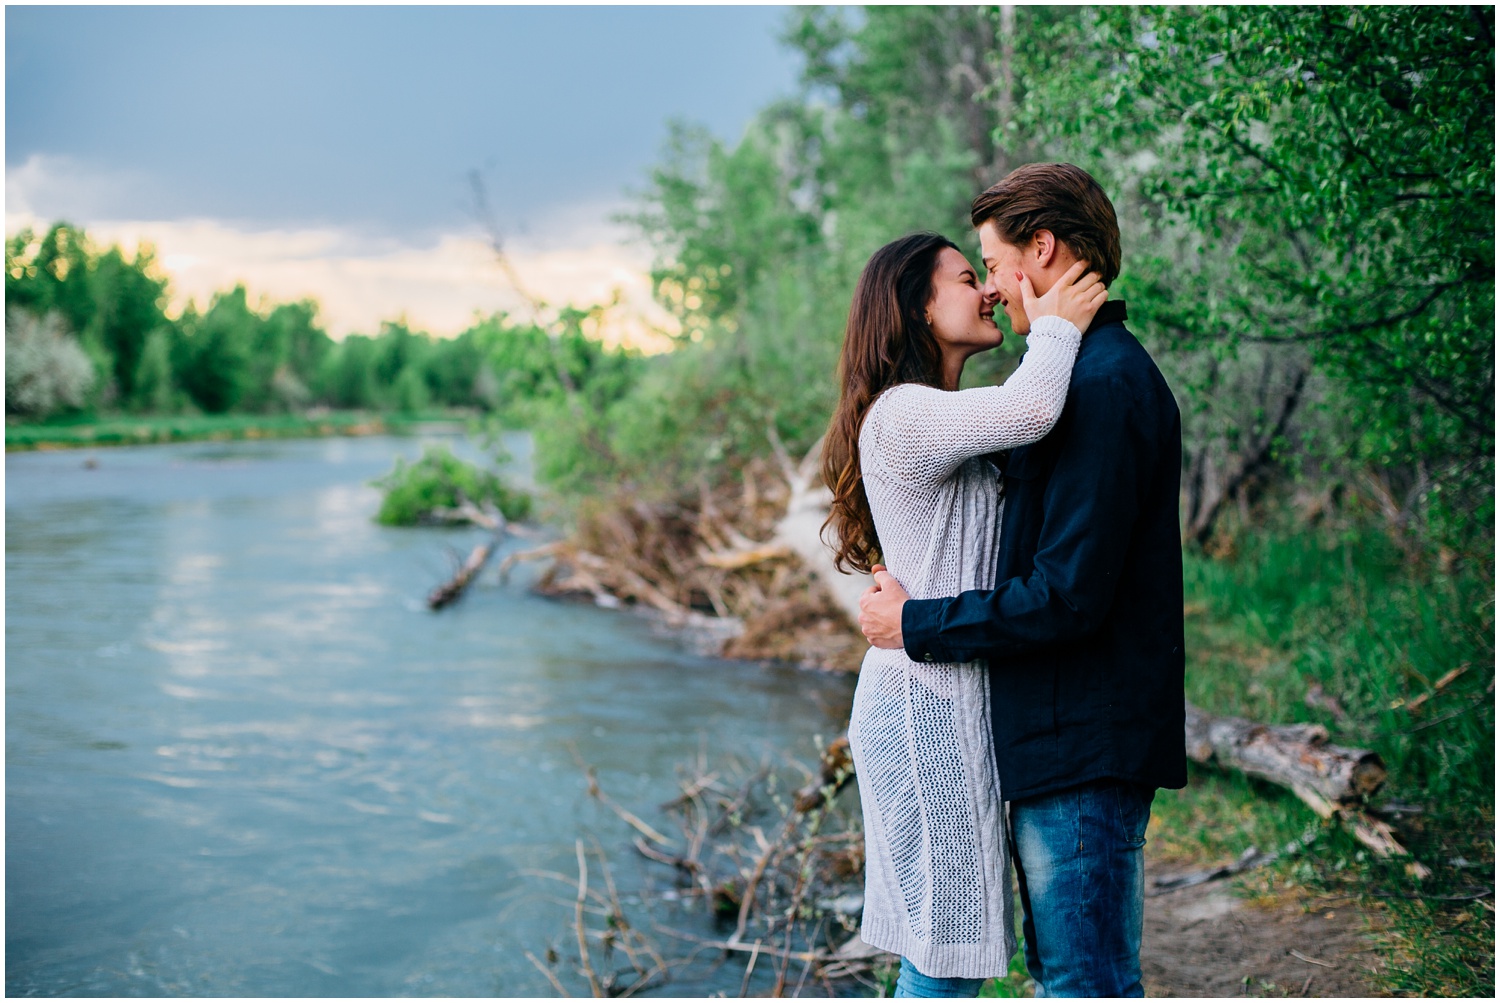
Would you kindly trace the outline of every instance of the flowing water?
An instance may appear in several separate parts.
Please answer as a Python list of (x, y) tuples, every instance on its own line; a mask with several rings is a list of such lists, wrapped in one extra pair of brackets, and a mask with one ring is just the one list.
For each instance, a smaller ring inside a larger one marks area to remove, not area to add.
[[(587, 795), (577, 761), (595, 764), (604, 790), (664, 828), (653, 806), (677, 793), (677, 768), (699, 754), (815, 760), (815, 738), (842, 727), (853, 679), (697, 657), (632, 615), (531, 596), (524, 572), (502, 585), (493, 567), (457, 606), (433, 615), (421, 598), (481, 536), (472, 530), (392, 529), (373, 524), (379, 493), (367, 483), (422, 447), (419, 439), (371, 438), (158, 446), (6, 456), (6, 987), (8, 995), (554, 995), (524, 952), (573, 954), (570, 896), (534, 871), (574, 872), (574, 839), (595, 835), (615, 860), (630, 911), (631, 831)], [(741, 968), (667, 985), (662, 995), (738, 989)]]

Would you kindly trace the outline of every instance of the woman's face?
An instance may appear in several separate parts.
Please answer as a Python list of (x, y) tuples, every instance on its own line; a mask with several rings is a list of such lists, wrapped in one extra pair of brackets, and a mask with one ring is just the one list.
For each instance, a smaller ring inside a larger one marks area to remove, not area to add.
[(927, 307), (927, 318), (931, 329), (944, 351), (963, 350), (969, 355), (997, 347), (1004, 337), (994, 320), (995, 300), (987, 296), (975, 270), (961, 253), (951, 248), (942, 248), (934, 270), (932, 295)]

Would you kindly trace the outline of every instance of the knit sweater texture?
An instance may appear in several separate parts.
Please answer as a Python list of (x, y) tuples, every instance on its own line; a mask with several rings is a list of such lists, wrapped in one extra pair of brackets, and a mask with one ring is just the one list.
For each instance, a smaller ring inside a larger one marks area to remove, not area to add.
[[(986, 978), (1004, 975), (1016, 949), (1003, 802), (994, 755), (987, 662), (918, 663), (902, 650), (871, 648), (863, 662), (853, 705), (849, 735), (865, 822), (866, 888), (861, 937), (877, 948), (904, 956), (930, 977)], [(1081, 333), (1058, 316), (1034, 321), (1023, 361), (1005, 385), (952, 392), (906, 383), (883, 392), (868, 411), (859, 438), (862, 475), (884, 561), (912, 598), (934, 598), (994, 587), (1001, 506), (999, 470), (985, 456), (1038, 441), (1050, 431), (1062, 412)]]

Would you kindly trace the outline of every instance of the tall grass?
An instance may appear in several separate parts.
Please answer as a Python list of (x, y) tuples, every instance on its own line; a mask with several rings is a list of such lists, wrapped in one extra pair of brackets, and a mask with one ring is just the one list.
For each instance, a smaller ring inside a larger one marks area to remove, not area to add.
[[(1390, 768), (1389, 794), (1433, 806), (1478, 808), (1471, 794), (1485, 791), (1492, 805), (1494, 770), (1493, 644), (1494, 596), (1488, 569), (1468, 565), (1446, 571), (1413, 562), (1380, 528), (1356, 523), (1339, 528), (1270, 531), (1240, 536), (1227, 560), (1192, 554), (1185, 560), (1185, 588), (1190, 615), (1188, 698), (1207, 709), (1272, 722), (1315, 721), (1326, 725), (1336, 741), (1375, 749)], [(1346, 714), (1309, 705), (1305, 698), (1314, 684), (1338, 701)], [(1463, 672), (1439, 692), (1433, 686), (1454, 668)], [(1426, 693), (1430, 696), (1413, 710), (1408, 705)]]

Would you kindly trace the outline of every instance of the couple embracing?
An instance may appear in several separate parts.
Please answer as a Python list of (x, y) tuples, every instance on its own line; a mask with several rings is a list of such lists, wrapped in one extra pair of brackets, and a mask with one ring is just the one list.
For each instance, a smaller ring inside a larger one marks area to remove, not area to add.
[[(830, 521), (840, 565), (875, 572), (876, 584), (862, 599), (861, 627), (873, 646), (862, 665), (849, 732), (866, 822), (866, 895), (861, 933), (866, 942), (903, 957), (896, 996), (974, 996), (985, 978), (1005, 975), (1016, 949), (1012, 871), (1020, 891), (1026, 963), (1039, 996), (1141, 996), (1139, 954), (1144, 886), (1143, 847), (1154, 791), (1184, 786), (1182, 569), (1178, 514), (1181, 438), (1178, 408), (1158, 368), (1125, 326), (1125, 303), (1106, 299), (1121, 262), (1114, 207), (1093, 177), (1069, 164), (1033, 164), (1018, 169), (974, 200), (971, 217), (982, 248), (984, 275), (945, 237), (921, 233), (894, 241), (869, 259), (854, 294), (841, 358), (841, 398), (824, 446), (824, 478), (836, 496)], [(996, 306), (1029, 344), (1019, 367), (1003, 386), (958, 390), (965, 360), (1001, 344)]]

